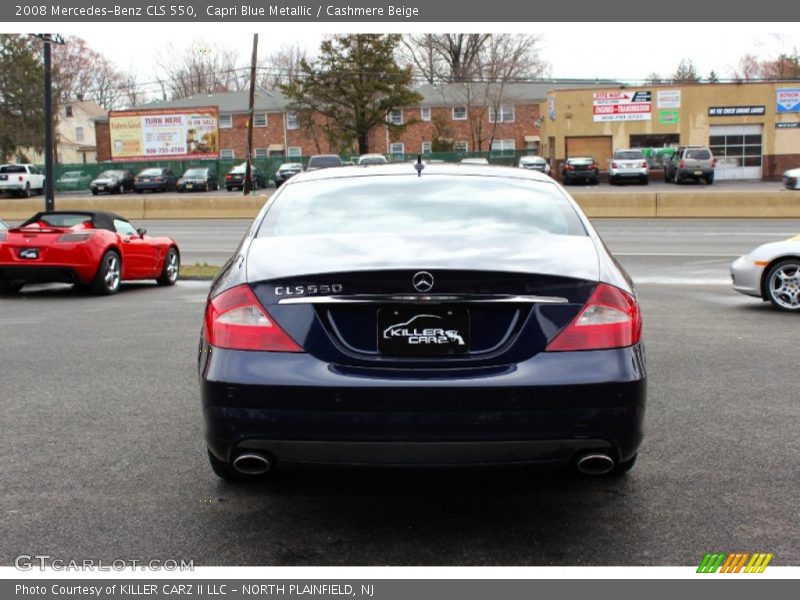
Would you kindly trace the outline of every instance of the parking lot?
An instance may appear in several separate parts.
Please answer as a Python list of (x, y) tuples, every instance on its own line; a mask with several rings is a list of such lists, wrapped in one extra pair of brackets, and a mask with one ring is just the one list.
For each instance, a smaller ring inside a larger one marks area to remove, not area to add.
[[(626, 220), (596, 220), (600, 233), (637, 283), (643, 309), (649, 372), (647, 431), (638, 462), (627, 478), (594, 479), (528, 469), (438, 471), (313, 469), (284, 472), (272, 481), (232, 486), (214, 477), (206, 462), (196, 369), (196, 350), (208, 282), (184, 281), (172, 289), (132, 283), (114, 297), (95, 297), (58, 285), (28, 287), (18, 296), (0, 299), (0, 396), (4, 417), (0, 424), (0, 485), (4, 492), (0, 563), (9, 565), (17, 554), (48, 554), (55, 557), (185, 559), (208, 565), (697, 565), (706, 551), (773, 552), (775, 565), (800, 564), (798, 432), (797, 317), (731, 291), (727, 268), (732, 259), (760, 244), (800, 233), (800, 220)], [(222, 263), (250, 222), (226, 221), (154, 221), (139, 223), (155, 235), (170, 234), (182, 245), (184, 262)]]

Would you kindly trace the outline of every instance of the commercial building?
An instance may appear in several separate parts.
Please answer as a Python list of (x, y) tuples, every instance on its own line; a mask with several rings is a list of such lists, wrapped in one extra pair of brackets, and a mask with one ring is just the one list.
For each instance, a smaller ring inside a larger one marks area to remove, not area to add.
[[(544, 80), (535, 82), (499, 84), (479, 83), (456, 83), (420, 86), (417, 90), (423, 98), (418, 105), (396, 108), (387, 117), (387, 121), (406, 127), (394, 135), (389, 127), (379, 126), (369, 136), (370, 151), (396, 156), (441, 151), (461, 153), (526, 151), (534, 154), (539, 152), (541, 119), (540, 108), (550, 89), (587, 86), (588, 80)], [(289, 102), (280, 92), (259, 90), (256, 94), (253, 127), (253, 153), (255, 158), (296, 157), (347, 150), (339, 147), (339, 137), (319, 114), (304, 119), (288, 110)], [(164, 114), (172, 110), (185, 113), (195, 109), (214, 109), (218, 114), (218, 137), (219, 159), (238, 160), (246, 157), (248, 113), (248, 91), (196, 95), (172, 101), (154, 102), (136, 107), (137, 114), (148, 111)], [(110, 120), (133, 113), (113, 112), (96, 119), (99, 161), (120, 160), (112, 148)]]
[(557, 172), (564, 159), (571, 156), (592, 156), (605, 171), (614, 150), (621, 148), (660, 148), (681, 145), (701, 145), (710, 147), (717, 160), (715, 179), (768, 179), (778, 177), (784, 170), (800, 166), (800, 81), (784, 82), (755, 82), (644, 86), (586, 86), (580, 89), (552, 89), (542, 106), (541, 149)]

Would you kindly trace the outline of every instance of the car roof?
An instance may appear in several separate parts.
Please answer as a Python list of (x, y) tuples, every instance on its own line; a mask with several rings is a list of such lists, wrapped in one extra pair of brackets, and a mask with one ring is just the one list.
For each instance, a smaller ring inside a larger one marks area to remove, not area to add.
[(130, 221), (128, 219), (115, 213), (104, 211), (63, 210), (61, 211), (49, 211), (39, 212), (35, 214), (19, 226), (22, 227), (30, 223), (34, 223), (38, 221), (43, 217), (49, 215), (67, 214), (84, 215), (91, 219), (95, 228), (113, 231), (115, 230), (113, 223), (114, 220)]
[[(349, 178), (411, 175), (417, 177), (416, 163), (410, 162), (399, 162), (382, 165), (359, 165), (305, 172), (295, 176), (289, 180), (290, 185), (305, 182)], [(451, 163), (427, 163), (420, 176), (423, 178), (427, 175), (496, 177), (520, 179), (552, 183), (551, 178), (537, 171), (529, 171), (512, 167), (493, 165), (486, 165)]]

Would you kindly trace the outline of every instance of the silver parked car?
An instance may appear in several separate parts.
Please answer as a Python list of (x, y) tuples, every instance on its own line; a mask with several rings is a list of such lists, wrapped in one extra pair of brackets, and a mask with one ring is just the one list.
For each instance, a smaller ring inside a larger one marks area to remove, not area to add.
[(772, 303), (778, 309), (800, 313), (800, 235), (787, 240), (763, 244), (731, 264), (731, 273), (734, 290)]
[(800, 190), (800, 168), (785, 171), (782, 176), (783, 182), (786, 189), (795, 190)]
[(538, 156), (521, 156), (517, 167), (532, 170), (536, 170), (548, 174), (550, 173), (550, 166), (548, 162), (545, 158)]
[(649, 183), (649, 168), (646, 158), (640, 149), (620, 149), (615, 152), (610, 162), (608, 174), (610, 184), (614, 185), (624, 181), (636, 181), (645, 185)]

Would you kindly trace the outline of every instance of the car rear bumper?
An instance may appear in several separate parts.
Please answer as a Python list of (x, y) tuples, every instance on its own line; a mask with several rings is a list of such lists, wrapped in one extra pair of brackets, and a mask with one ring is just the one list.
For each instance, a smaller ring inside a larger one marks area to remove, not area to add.
[(545, 353), (487, 376), (448, 378), (415, 377), (415, 372), (377, 377), (357, 375), (304, 354), (262, 353), (214, 349), (201, 354), (201, 390), (208, 448), (226, 463), (246, 449), (271, 453), (280, 462), (413, 465), (490, 464), (572, 461), (578, 453), (592, 450), (605, 451), (617, 460), (628, 460), (636, 451), (642, 439), (646, 392), (643, 350), (638, 347), (593, 352)]
[(613, 169), (609, 169), (609, 177), (630, 178), (647, 178), (649, 174), (647, 169), (615, 169), (611, 168)]
[(714, 168), (703, 168), (700, 167), (696, 168), (677, 168), (677, 178), (702, 178), (712, 176), (714, 175)]

